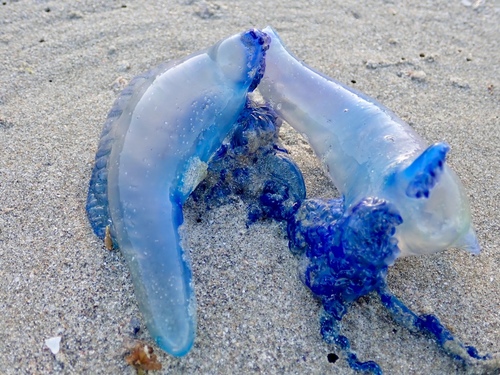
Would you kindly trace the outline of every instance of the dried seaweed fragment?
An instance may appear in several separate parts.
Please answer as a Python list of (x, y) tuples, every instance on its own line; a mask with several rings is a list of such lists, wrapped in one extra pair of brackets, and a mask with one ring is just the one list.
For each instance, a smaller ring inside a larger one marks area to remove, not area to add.
[(138, 374), (142, 375), (146, 371), (150, 371), (161, 370), (162, 366), (160, 362), (158, 362), (157, 357), (152, 347), (142, 342), (138, 342), (131, 350), (130, 354), (126, 358), (125, 356), (125, 361), (136, 369)]

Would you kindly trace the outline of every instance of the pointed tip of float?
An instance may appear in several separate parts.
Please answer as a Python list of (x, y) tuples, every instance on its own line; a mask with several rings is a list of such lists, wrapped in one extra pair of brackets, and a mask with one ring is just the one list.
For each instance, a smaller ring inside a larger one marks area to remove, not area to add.
[(282, 44), (279, 36), (275, 29), (272, 26), (268, 25), (262, 30), (265, 34), (267, 34), (271, 39), (275, 39), (279, 40), (280, 44)]
[(469, 252), (477, 256), (480, 252), (481, 248), (477, 239), (477, 237), (475, 232), (473, 228), (471, 227), (468, 232), (455, 243), (455, 246), (459, 248)]

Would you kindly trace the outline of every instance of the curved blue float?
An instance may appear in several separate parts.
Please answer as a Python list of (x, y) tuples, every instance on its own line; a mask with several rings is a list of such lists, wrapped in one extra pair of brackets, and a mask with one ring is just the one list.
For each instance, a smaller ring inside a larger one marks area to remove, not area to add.
[(150, 334), (162, 349), (176, 356), (186, 355), (194, 342), (196, 326), (196, 308), (188, 254), (181, 246), (179, 227), (183, 222), (182, 205), (205, 175), (208, 161), (232, 129), (247, 101), (247, 94), (257, 86), (263, 74), (268, 40), (265, 34), (257, 30), (251, 30), (221, 41), (212, 47), (181, 60), (168, 63), (134, 79), (117, 100), (108, 116), (101, 139), (90, 184), (87, 205), (88, 217), (97, 235), (103, 238), (107, 225), (115, 243), (121, 250), (129, 266), (138, 302)]

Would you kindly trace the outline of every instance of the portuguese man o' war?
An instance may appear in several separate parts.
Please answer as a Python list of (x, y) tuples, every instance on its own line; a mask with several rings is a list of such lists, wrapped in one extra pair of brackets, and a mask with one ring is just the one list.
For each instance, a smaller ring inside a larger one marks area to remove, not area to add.
[(188, 255), (181, 246), (179, 228), (183, 221), (182, 205), (205, 175), (208, 161), (232, 129), (247, 101), (247, 94), (255, 89), (261, 79), (265, 66), (265, 54), (268, 47), (267, 35), (257, 30), (251, 30), (223, 40), (212, 47), (181, 60), (168, 63), (133, 79), (117, 100), (108, 116), (102, 135), (90, 184), (87, 205), (88, 216), (96, 234), (102, 238), (108, 226), (114, 242), (121, 250), (129, 266), (139, 306), (151, 335), (163, 350), (177, 356), (185, 355), (192, 347), (196, 328), (195, 301)]
[[(139, 305), (149, 332), (160, 348), (175, 356), (187, 355), (193, 344), (196, 327), (196, 309), (188, 254), (182, 247), (179, 229), (183, 221), (182, 207), (192, 192), (195, 203), (204, 202), (207, 206), (230, 202), (226, 197), (237, 194), (249, 205), (248, 223), (261, 218), (269, 218), (286, 222), (290, 250), (299, 257), (301, 280), (322, 303), (321, 332), (326, 342), (339, 346), (352, 369), (382, 374), (380, 367), (373, 361), (361, 362), (351, 349), (348, 338), (340, 333), (342, 319), (351, 304), (364, 295), (375, 292), (396, 321), (411, 330), (428, 334), (451, 356), (467, 364), (486, 363), (485, 368), (500, 369), (499, 360), (479, 355), (474, 347), (462, 344), (432, 315), (416, 315), (389, 291), (386, 281), (388, 269), (399, 256), (433, 253), (453, 246), (479, 253), (466, 195), (458, 178), (445, 162), (449, 146), (439, 142), (429, 147), (409, 126), (376, 101), (309, 68), (289, 54), (274, 31), (268, 27), (264, 31), (252, 30), (225, 39), (210, 48), (180, 60), (165, 64), (133, 79), (117, 99), (104, 125), (89, 188), (87, 213), (94, 232), (120, 248), (129, 267)], [(283, 120), (303, 134), (325, 166), (342, 197), (330, 200), (306, 199), (303, 175), (278, 140), (278, 131)], [(258, 87), (267, 104), (256, 104), (248, 95)]]
[(428, 147), (423, 139), (410, 127), (389, 110), (374, 100), (332, 79), (314, 71), (293, 57), (286, 49), (275, 32), (269, 27), (264, 30), (271, 38), (271, 45), (267, 57), (266, 71), (259, 88), (264, 98), (272, 104), (278, 115), (303, 135), (308, 141), (326, 168), (336, 187), (345, 198), (346, 207), (351, 208), (366, 197), (372, 196), (384, 199), (396, 205), (404, 221), (397, 229), (396, 235), (402, 255), (431, 253), (452, 247), (460, 247), (477, 254), (480, 249), (472, 226), (469, 205), (463, 186), (454, 172), (446, 165), (445, 160), (449, 147), (442, 142)]
[(387, 269), (399, 256), (425, 254), (441, 251), (453, 246), (462, 248), (476, 254), (480, 250), (471, 221), (469, 206), (464, 188), (456, 175), (444, 162), (450, 146), (443, 143), (437, 143), (429, 147), (417, 133), (389, 110), (373, 99), (311, 69), (288, 52), (273, 29), (269, 27), (263, 30), (272, 40), (266, 58), (266, 71), (258, 89), (278, 115), (306, 138), (323, 164), (343, 198), (328, 201), (316, 200), (304, 200), (294, 216), (288, 220), (288, 232), (291, 251), (303, 259), (300, 263), (302, 282), (322, 301), (321, 332), (326, 342), (336, 344), (344, 353), (349, 364), (355, 370), (381, 374), (381, 368), (373, 361), (361, 362), (351, 349), (348, 338), (340, 334), (340, 324), (350, 305), (360, 297), (371, 292), (377, 292), (383, 304), (398, 322), (412, 331), (422, 332), (430, 336), (450, 355), (468, 365), (479, 365), (488, 370), (500, 368), (499, 360), (488, 355), (480, 356), (474, 347), (464, 345), (447, 330), (434, 315), (416, 315), (390, 292), (386, 284)]

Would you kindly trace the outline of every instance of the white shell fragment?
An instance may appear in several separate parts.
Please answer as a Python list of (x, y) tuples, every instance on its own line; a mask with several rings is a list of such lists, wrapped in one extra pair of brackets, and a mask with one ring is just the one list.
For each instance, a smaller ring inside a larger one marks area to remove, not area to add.
[(60, 349), (61, 336), (57, 336), (45, 340), (45, 344), (50, 350), (54, 355), (58, 353)]

